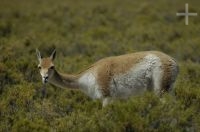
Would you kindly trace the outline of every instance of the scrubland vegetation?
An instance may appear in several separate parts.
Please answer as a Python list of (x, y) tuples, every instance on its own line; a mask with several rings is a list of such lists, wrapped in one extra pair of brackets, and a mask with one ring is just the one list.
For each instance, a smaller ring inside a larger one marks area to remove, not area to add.
[[(94, 0), (18, 0), (0, 0), (0, 131), (4, 132), (9, 131), (17, 131), (21, 132), (26, 131), (65, 131), (106, 132), (115, 131), (140, 132), (144, 131), (159, 132), (165, 131), (190, 132), (196, 132), (200, 130), (200, 34), (200, 17), (190, 17), (188, 26), (185, 25), (184, 18), (176, 16), (176, 12), (184, 11), (186, 0), (180, 0), (171, 1), (167, 0), (106, 0), (102, 1)], [(165, 103), (152, 93), (145, 93), (141, 96), (133, 97), (125, 101), (117, 101), (107, 107), (102, 109), (100, 100), (93, 101), (79, 91), (64, 90), (50, 85), (46, 86), (46, 94), (44, 94), (41, 79), (37, 67), (37, 60), (35, 52), (36, 47), (40, 49), (44, 56), (49, 55), (55, 47), (58, 53), (55, 62), (56, 68), (60, 71), (68, 73), (76, 73), (83, 70), (94, 62), (104, 57), (146, 50), (157, 50), (162, 51), (174, 57), (178, 61), (180, 68), (180, 73), (177, 79), (174, 89), (175, 97), (168, 94), (164, 95)], [(200, 13), (200, 0), (189, 0), (189, 7), (192, 12)]]

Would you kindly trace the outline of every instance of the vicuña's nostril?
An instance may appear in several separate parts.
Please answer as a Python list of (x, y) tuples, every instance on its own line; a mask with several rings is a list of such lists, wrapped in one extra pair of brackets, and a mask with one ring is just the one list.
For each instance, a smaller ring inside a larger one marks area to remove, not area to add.
[(48, 81), (48, 77), (44, 77), (44, 83), (47, 83)]
[(48, 76), (43, 78), (45, 79), (43, 80), (47, 81), (48, 80)]

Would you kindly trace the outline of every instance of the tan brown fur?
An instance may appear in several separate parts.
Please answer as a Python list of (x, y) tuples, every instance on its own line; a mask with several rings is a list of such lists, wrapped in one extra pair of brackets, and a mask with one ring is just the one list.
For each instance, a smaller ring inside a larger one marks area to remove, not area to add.
[(53, 66), (52, 60), (48, 57), (49, 58), (43, 58), (40, 65), (42, 68), (48, 68), (52, 66)]

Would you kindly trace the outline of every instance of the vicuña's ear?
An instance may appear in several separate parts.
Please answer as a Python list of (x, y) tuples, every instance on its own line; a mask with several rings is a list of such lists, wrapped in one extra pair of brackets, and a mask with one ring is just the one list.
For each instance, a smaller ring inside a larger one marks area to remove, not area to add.
[(52, 61), (53, 60), (54, 60), (56, 56), (56, 50), (54, 48), (54, 50), (51, 55), (50, 57)]
[(42, 57), (39, 50), (37, 49), (36, 48), (36, 52), (38, 60), (41, 61)]

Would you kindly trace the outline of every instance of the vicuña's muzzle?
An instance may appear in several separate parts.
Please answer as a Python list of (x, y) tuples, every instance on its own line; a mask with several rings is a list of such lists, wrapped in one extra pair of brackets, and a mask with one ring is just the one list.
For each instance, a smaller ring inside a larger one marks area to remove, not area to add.
[(48, 81), (48, 75), (47, 77), (43, 77), (43, 83), (47, 83)]

